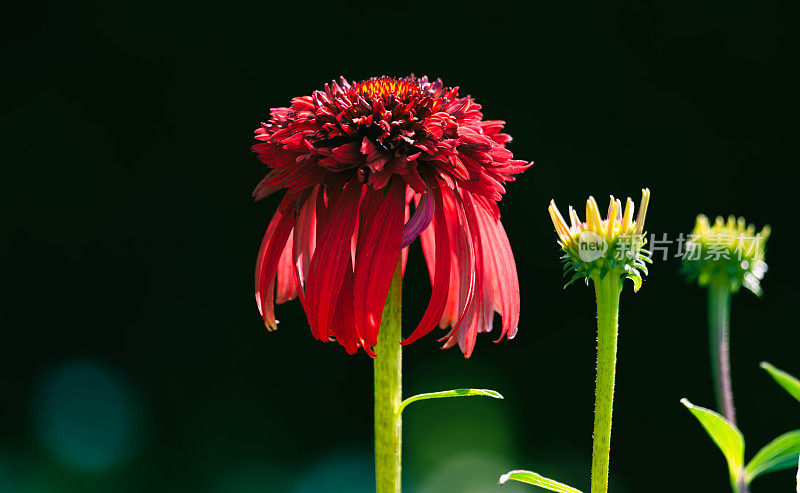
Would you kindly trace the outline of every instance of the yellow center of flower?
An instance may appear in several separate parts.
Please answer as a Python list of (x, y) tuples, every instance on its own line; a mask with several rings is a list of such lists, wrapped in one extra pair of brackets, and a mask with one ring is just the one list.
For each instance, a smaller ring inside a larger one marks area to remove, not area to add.
[(403, 100), (406, 96), (416, 94), (420, 91), (417, 83), (385, 77), (377, 79), (372, 79), (358, 83), (355, 87), (356, 93), (362, 96), (373, 98), (381, 98), (391, 95)]

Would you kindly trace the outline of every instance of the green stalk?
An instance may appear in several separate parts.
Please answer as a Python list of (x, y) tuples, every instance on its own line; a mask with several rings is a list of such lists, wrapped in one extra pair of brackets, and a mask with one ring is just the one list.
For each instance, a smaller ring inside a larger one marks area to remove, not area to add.
[(400, 273), (400, 263), (398, 262), (384, 308), (377, 344), (374, 349), (377, 356), (374, 360), (374, 380), (375, 404), (374, 415), (376, 479), (377, 493), (399, 493), (401, 489), (401, 439), (402, 423), (399, 408), (402, 398), (401, 311), (402, 279)]
[(591, 481), (591, 493), (606, 493), (608, 489), (609, 460), (614, 387), (616, 366), (619, 300), (623, 280), (613, 273), (609, 273), (602, 279), (592, 278), (596, 293), (598, 326), (598, 342), (596, 390)]
[[(729, 344), (731, 295), (729, 279), (723, 275), (718, 275), (709, 282), (708, 291), (709, 295), (708, 310), (708, 316), (712, 373), (718, 411), (723, 414), (727, 421), (736, 426), (735, 408), (733, 399)], [(737, 493), (749, 493), (749, 489), (744, 479), (743, 471), (740, 471), (738, 480), (733, 486), (733, 490)]]
[(736, 426), (736, 420), (732, 388), (729, 343), (729, 324), (731, 297), (728, 279), (724, 276), (718, 276), (710, 282), (708, 289), (709, 296), (708, 307), (708, 315), (711, 361), (713, 379), (718, 411), (723, 414), (730, 423)]

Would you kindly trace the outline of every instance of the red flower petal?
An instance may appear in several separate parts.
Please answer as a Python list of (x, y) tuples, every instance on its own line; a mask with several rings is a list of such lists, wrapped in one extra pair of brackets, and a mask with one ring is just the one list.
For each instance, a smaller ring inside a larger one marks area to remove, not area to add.
[(275, 178), (274, 173), (279, 170), (274, 170), (269, 173), (261, 180), (252, 193), (254, 201), (259, 201), (284, 187), (282, 180), (274, 184)]
[(307, 284), (306, 297), (312, 333), (320, 340), (327, 340), (335, 306), (351, 253), (351, 238), (358, 218), (358, 209), (362, 186), (352, 179), (343, 190), (335, 190), (329, 197), (329, 202), (326, 213), (327, 219), (323, 232), (318, 236), (319, 240), (311, 262)]
[(491, 244), (493, 248), (484, 249), (485, 290), (491, 292), (495, 310), (502, 315), (502, 330), (497, 340), (498, 341), (507, 335), (509, 339), (513, 338), (516, 334), (519, 321), (520, 305), (520, 298), (518, 278), (515, 262), (507, 236), (501, 222), (492, 218), (483, 208), (477, 208), (476, 211), (480, 226), (482, 237), (487, 244)]
[(467, 307), (467, 301), (471, 300), (470, 287), (474, 278), (471, 238), (461, 203), (457, 199), (457, 194), (445, 187), (444, 199), (443, 203), (446, 211), (445, 215), (450, 237), (450, 255), (451, 260), (450, 281), (450, 287), (445, 308), (439, 324), (442, 328), (457, 326), (463, 317)]
[[(342, 345), (349, 354), (354, 354), (359, 346), (363, 344), (355, 330), (354, 326), (353, 303), (353, 286), (354, 278), (352, 264), (348, 258), (347, 264), (341, 290), (337, 299), (335, 312), (330, 332), (337, 342)], [(375, 355), (365, 346), (369, 354), (374, 357)]]
[(403, 226), (401, 242), (401, 247), (406, 247), (418, 236), (425, 230), (432, 220), (434, 211), (434, 202), (428, 193), (424, 193), (417, 203), (413, 217)]
[(458, 240), (456, 244), (457, 249), (455, 256), (458, 260), (459, 282), (458, 299), (459, 315), (449, 335), (456, 334), (459, 338), (459, 345), (466, 358), (470, 356), (474, 346), (477, 329), (474, 325), (474, 320), (476, 305), (480, 301), (476, 299), (476, 285), (479, 281), (478, 276), (478, 252), (470, 222), (471, 216), (470, 212), (471, 202), (464, 204), (459, 194), (455, 192), (459, 226), (456, 233)]
[[(283, 251), (294, 224), (293, 214), (286, 214), (281, 211), (283, 207), (279, 207), (267, 229), (257, 258), (255, 282), (256, 300), (260, 312), (268, 329), (273, 330), (277, 328), (274, 312), (272, 298), (278, 261)], [(287, 195), (281, 205), (292, 202), (293, 197)]]
[[(383, 310), (401, 249), (400, 243), (404, 216), (405, 182), (395, 179), (389, 186), (389, 190), (380, 202), (380, 207), (369, 215), (363, 233), (359, 236), (356, 257), (353, 298), (355, 323), (358, 333), (364, 336), (367, 346), (374, 346), (377, 341)], [(378, 194), (383, 195), (383, 191), (368, 191), (367, 194)]]
[[(415, 193), (411, 187), (406, 187), (405, 201), (404, 212), (404, 223), (407, 223), (410, 219), (410, 202), (414, 199)], [(408, 253), (408, 247), (401, 248), (401, 278), (404, 276), (406, 268)]]
[(432, 255), (435, 259), (435, 273), (433, 282), (431, 299), (420, 323), (410, 336), (403, 341), (404, 345), (410, 344), (428, 333), (434, 328), (441, 317), (445, 306), (450, 285), (450, 266), (451, 262), (449, 233), (444, 208), (441, 188), (437, 185), (431, 188), (429, 192), (433, 194), (434, 202), (434, 220), (429, 228), (433, 228), (434, 240), (432, 246), (435, 251)]
[(293, 238), (293, 234), (291, 231), (279, 259), (277, 266), (277, 282), (276, 303), (281, 304), (297, 297), (297, 291), (294, 279), (294, 269), (292, 263)]
[(478, 221), (476, 216), (475, 205), (469, 192), (465, 192), (458, 196), (464, 199), (460, 204), (464, 214), (463, 218), (468, 227), (471, 250), (470, 254), (473, 264), (471, 271), (470, 287), (464, 305), (463, 312), (459, 321), (454, 329), (458, 333), (459, 345), (465, 357), (469, 357), (474, 349), (477, 332), (482, 331), (486, 323), (484, 319), (485, 310), (483, 305), (484, 301), (480, 287), (484, 284), (483, 259), (483, 246), (480, 234)]
[(293, 244), (293, 262), (295, 282), (300, 300), (305, 308), (305, 292), (309, 269), (316, 243), (316, 207), (320, 186), (314, 188), (301, 209), (297, 217), (294, 231)]

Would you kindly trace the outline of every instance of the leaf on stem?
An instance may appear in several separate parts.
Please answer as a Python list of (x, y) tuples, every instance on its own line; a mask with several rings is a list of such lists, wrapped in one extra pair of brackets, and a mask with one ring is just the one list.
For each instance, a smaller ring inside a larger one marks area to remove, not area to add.
[(745, 467), (745, 481), (748, 485), (755, 478), (768, 472), (776, 471), (794, 467), (798, 460), (798, 454), (800, 454), (800, 429), (783, 434), (762, 448)]
[(486, 389), (454, 389), (452, 390), (419, 394), (408, 398), (402, 401), (398, 409), (398, 413), (402, 413), (405, 407), (414, 402), (422, 400), (431, 399), (458, 397), (481, 396), (485, 396), (503, 400), (503, 396), (497, 391)]
[(744, 467), (744, 439), (742, 434), (736, 427), (732, 425), (723, 417), (717, 413), (708, 409), (693, 405), (685, 398), (680, 401), (697, 419), (722, 452), (727, 462), (731, 479), (731, 483), (735, 484)]
[(781, 385), (785, 390), (799, 401), (800, 401), (800, 380), (785, 372), (773, 366), (767, 362), (761, 362), (760, 367), (767, 371), (779, 385)]
[(563, 493), (582, 493), (581, 491), (561, 483), (544, 477), (531, 471), (521, 470), (513, 470), (501, 476), (499, 480), (499, 484), (505, 484), (507, 481), (512, 480), (533, 485), (552, 491)]

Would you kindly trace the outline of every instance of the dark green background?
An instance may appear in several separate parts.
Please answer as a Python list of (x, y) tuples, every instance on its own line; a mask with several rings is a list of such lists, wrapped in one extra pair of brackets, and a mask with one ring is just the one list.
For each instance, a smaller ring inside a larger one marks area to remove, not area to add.
[[(499, 491), (495, 479), (509, 468), (529, 468), (587, 489), (590, 462), (595, 340), (593, 292), (581, 284), (563, 291), (555, 235), (545, 208), (552, 197), (564, 208), (594, 194), (604, 207), (609, 193), (637, 198), (643, 185), (653, 190), (646, 228), (656, 234), (689, 233), (696, 214), (734, 213), (773, 227), (762, 300), (744, 292), (734, 297), (732, 339), (735, 396), (750, 455), (776, 435), (800, 426), (800, 408), (756, 366), (762, 359), (800, 375), (800, 337), (796, 320), (798, 247), (796, 195), (796, 54), (787, 47), (797, 19), (788, 2), (457, 2), (242, 2), (21, 2), (1, 16), (0, 282), (0, 491), (367, 491), (371, 490), (371, 360), (313, 340), (297, 301), (277, 308), (281, 330), (266, 334), (252, 298), (252, 272), (258, 244), (279, 197), (253, 205), (249, 193), (265, 171), (249, 150), (253, 132), (272, 106), (282, 106), (341, 74), (355, 81), (374, 75), (427, 74), (476, 97), (488, 118), (507, 120), (515, 156), (537, 162), (510, 187), (501, 209), (520, 275), (522, 311), (518, 338), (496, 345), (483, 335), (469, 361), (456, 350), (441, 351), (431, 335), (404, 352), (406, 394), (468, 386), (498, 389), (506, 400), (452, 400), (417, 404), (406, 412), (404, 454), (407, 491)], [(656, 262), (640, 293), (624, 290), (611, 472), (613, 492), (727, 491), (725, 461), (678, 399), (712, 406), (703, 291), (682, 281), (676, 259)], [(431, 288), (416, 244), (405, 280), (406, 327), (420, 317)], [(792, 491), (793, 475), (788, 471), (756, 481), (753, 493)], [(85, 467), (87, 454), (99, 454), (104, 467)], [(504, 491), (533, 491), (519, 485)]]

